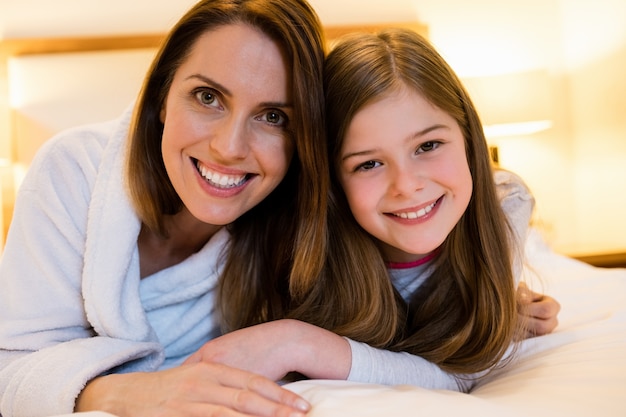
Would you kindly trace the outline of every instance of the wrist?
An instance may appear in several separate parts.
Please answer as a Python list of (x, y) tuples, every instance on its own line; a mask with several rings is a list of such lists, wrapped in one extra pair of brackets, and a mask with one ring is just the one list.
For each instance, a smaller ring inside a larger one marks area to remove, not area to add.
[(286, 348), (294, 355), (289, 355), (293, 358), (292, 369), (312, 379), (326, 379), (345, 380), (349, 375), (352, 357), (350, 344), (346, 339), (330, 331), (301, 321), (290, 320), (289, 327), (289, 335), (296, 336), (285, 339), (291, 341)]
[(117, 396), (110, 388), (120, 385), (114, 381), (116, 374), (109, 375), (97, 377), (89, 382), (77, 397), (75, 404), (74, 412), (99, 411), (103, 411), (111, 413), (118, 414), (120, 410), (115, 409), (114, 401)]

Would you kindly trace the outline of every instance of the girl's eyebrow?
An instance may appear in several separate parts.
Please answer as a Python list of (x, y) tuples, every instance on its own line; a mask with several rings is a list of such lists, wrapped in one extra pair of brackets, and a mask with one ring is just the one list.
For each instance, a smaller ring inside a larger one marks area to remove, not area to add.
[[(433, 131), (441, 129), (450, 129), (450, 127), (446, 125), (442, 124), (435, 124), (415, 133), (409, 137), (409, 140), (417, 139)], [(367, 155), (373, 153), (376, 149), (369, 149), (371, 150), (366, 150), (348, 153), (341, 157), (341, 163), (348, 159), (354, 157)]]
[[(185, 78), (185, 80), (195, 79), (199, 80), (208, 85), (213, 86), (222, 92), (226, 97), (232, 97), (232, 93), (224, 86), (208, 77), (201, 74), (193, 74)], [(288, 102), (264, 102), (260, 103), (260, 107), (268, 107), (285, 108), (292, 109), (294, 104)]]

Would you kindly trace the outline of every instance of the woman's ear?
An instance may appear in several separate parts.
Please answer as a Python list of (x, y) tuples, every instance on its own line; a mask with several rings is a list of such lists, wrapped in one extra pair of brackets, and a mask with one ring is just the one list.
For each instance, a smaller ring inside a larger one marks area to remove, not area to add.
[(166, 114), (166, 102), (164, 102), (160, 110), (159, 117), (160, 120), (162, 124), (165, 124)]

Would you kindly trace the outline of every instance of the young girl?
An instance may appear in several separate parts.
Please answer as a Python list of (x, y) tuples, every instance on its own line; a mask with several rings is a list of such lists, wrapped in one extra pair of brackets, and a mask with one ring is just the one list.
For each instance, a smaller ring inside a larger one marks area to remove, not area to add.
[[(484, 134), (475, 108), (456, 75), (428, 42), (412, 31), (391, 29), (376, 35), (355, 35), (340, 42), (327, 57), (325, 80), (329, 150), (336, 207), (339, 213), (350, 213), (334, 225), (337, 232), (363, 248), (363, 267), (373, 268), (381, 281), (389, 278), (403, 302), (397, 302), (389, 291), (381, 302), (394, 314), (385, 348), (414, 354), (450, 373), (460, 375), (458, 380), (467, 389), (475, 378), (468, 375), (484, 372), (501, 363), (514, 342), (525, 334), (524, 322), (518, 320), (517, 279), (520, 270), (513, 259), (521, 259), (523, 236), (529, 220), (532, 198), (518, 178), (503, 172), (499, 181), (506, 192), (502, 202), (512, 221), (508, 222), (499, 200)], [(403, 373), (407, 370), (396, 366), (388, 372)]]

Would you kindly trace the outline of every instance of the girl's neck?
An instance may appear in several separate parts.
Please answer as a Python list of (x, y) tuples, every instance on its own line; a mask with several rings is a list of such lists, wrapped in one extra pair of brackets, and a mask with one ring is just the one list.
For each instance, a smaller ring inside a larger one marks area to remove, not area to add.
[(387, 267), (391, 269), (407, 269), (417, 267), (426, 263), (432, 260), (436, 254), (436, 250), (425, 256), (418, 259), (412, 261), (402, 262), (386, 262)]

